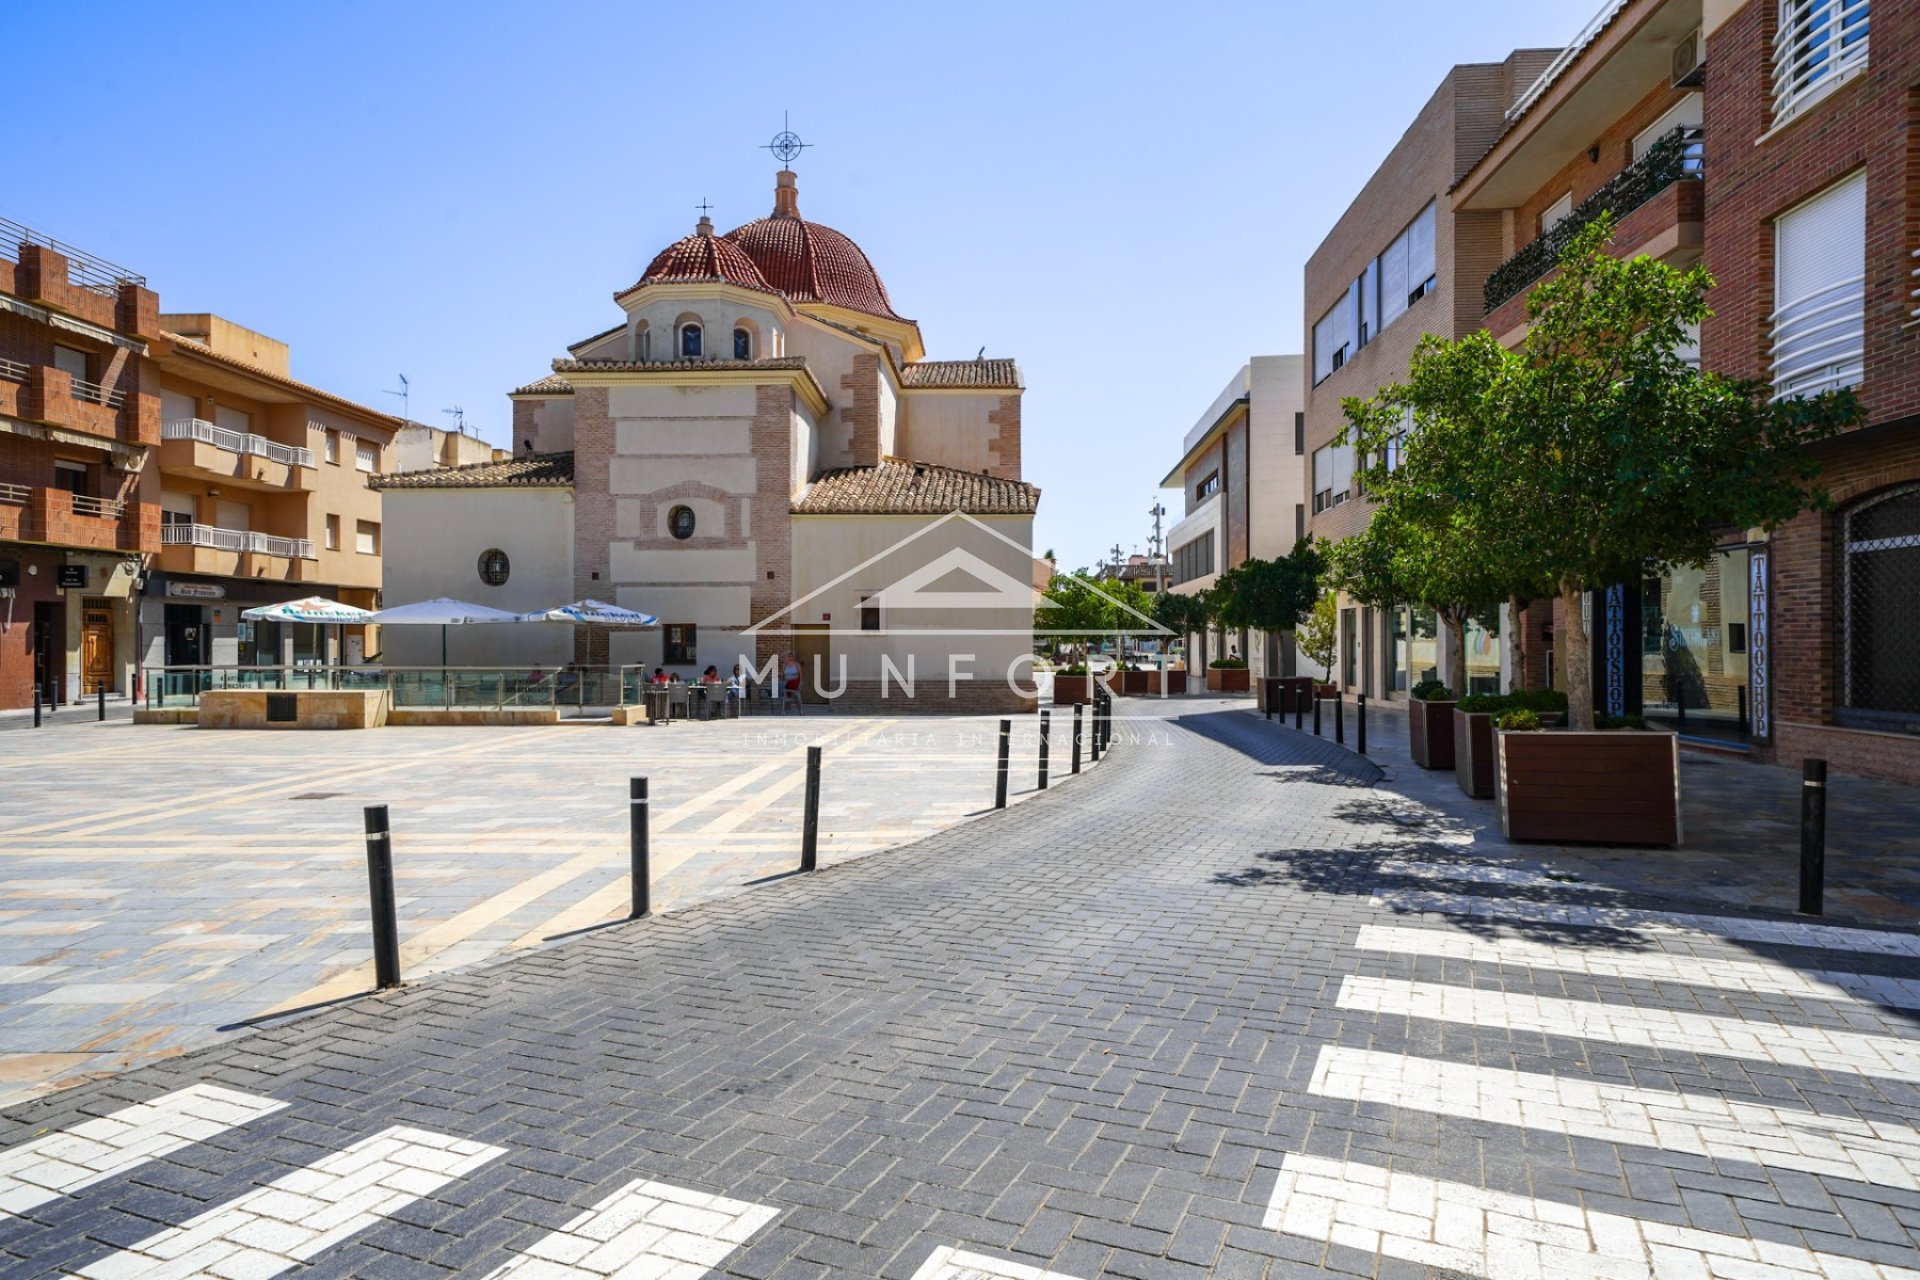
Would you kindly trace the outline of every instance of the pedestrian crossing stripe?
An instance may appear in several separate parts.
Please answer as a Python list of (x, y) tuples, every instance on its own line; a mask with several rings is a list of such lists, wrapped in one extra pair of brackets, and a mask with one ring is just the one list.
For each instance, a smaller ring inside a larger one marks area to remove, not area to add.
[(643, 1179), (631, 1183), (533, 1244), (524, 1254), (487, 1274), (489, 1280), (700, 1280), (777, 1216), (777, 1209)]
[(1263, 1219), (1267, 1229), (1408, 1262), (1505, 1280), (1646, 1280), (1650, 1277), (1748, 1278), (1772, 1275), (1848, 1280), (1920, 1280), (1920, 1271), (1768, 1241), (1588, 1210), (1575, 1205), (1475, 1187), (1358, 1163), (1301, 1155), (1286, 1156)]
[(1863, 1001), (1896, 1008), (1920, 1009), (1920, 980), (1826, 970), (1803, 971), (1781, 963), (1684, 954), (1655, 949), (1633, 949), (1585, 944), (1554, 944), (1513, 937), (1486, 938), (1444, 929), (1369, 925), (1361, 927), (1355, 944), (1358, 949), (1398, 955), (1424, 955), (1497, 965), (1550, 969), (1558, 972), (1709, 987), (1718, 991), (1828, 1000)]
[(1903, 1125), (1820, 1114), (1690, 1092), (1674, 1092), (1343, 1047), (1322, 1048), (1308, 1089), (1313, 1095), (1387, 1106), (1577, 1138), (1593, 1139), (1839, 1178), (1920, 1192), (1920, 1131)]
[(0, 1151), (0, 1219), (27, 1212), (284, 1108), (285, 1103), (207, 1084), (197, 1084), (80, 1123), (71, 1128)]
[(1343, 980), (1336, 1002), (1341, 1009), (1420, 1018), (1519, 1032), (1566, 1036), (1681, 1053), (1725, 1056), (1780, 1065), (1905, 1080), (1920, 1076), (1920, 1041), (1818, 1027), (1749, 1021), (1738, 1018), (1627, 1005), (1614, 1005), (1433, 983), (1350, 976)]
[(1072, 1276), (943, 1246), (937, 1249), (915, 1273), (911, 1280), (1078, 1280)]
[(92, 1263), (73, 1274), (88, 1280), (179, 1280), (206, 1275), (266, 1280), (304, 1262), (505, 1153), (503, 1149), (396, 1125), (193, 1218)]
[(1374, 891), (1370, 902), (1401, 911), (1431, 913), (1510, 922), (1630, 930), (1673, 937), (1696, 937), (1871, 954), (1920, 957), (1920, 934), (1740, 917), (1726, 917), (1573, 903), (1543, 902), (1381, 886)]

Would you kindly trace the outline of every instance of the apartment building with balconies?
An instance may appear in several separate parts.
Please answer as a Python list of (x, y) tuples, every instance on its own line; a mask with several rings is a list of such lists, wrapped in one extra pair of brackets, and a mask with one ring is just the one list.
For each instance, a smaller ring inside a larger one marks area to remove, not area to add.
[[(1216, 584), (1220, 574), (1251, 559), (1272, 559), (1287, 555), (1306, 529), (1301, 493), (1304, 472), (1303, 357), (1299, 355), (1255, 356), (1240, 368), (1183, 437), (1180, 457), (1160, 483), (1164, 489), (1179, 489), (1178, 519), (1166, 535), (1170, 591), (1192, 595)], [(1190, 663), (1195, 671), (1235, 650), (1247, 658), (1254, 675), (1292, 675), (1295, 659), (1290, 636), (1254, 637), (1240, 633), (1230, 636), (1189, 636)]]
[(36, 688), (46, 704), (68, 703), (101, 690), (120, 693), (131, 690), (136, 649), (133, 595), (143, 559), (158, 547), (158, 514), (140, 494), (141, 474), (159, 437), (159, 406), (149, 354), (158, 330), (158, 302), (140, 275), (22, 225), (0, 218), (0, 710), (32, 705)]
[[(1603, 216), (1613, 220), (1611, 251), (1622, 256), (1645, 255), (1683, 268), (1701, 259), (1706, 241), (1707, 182), (1701, 0), (1605, 0), (1587, 25), (1506, 110), (1499, 136), (1454, 185), (1450, 197), (1457, 216), (1498, 219), (1502, 260), (1478, 285), (1485, 329), (1511, 348), (1525, 340), (1527, 294), (1550, 273), (1573, 235)], [(1744, 529), (1729, 529), (1713, 562), (1601, 591), (1590, 604), (1596, 706), (1613, 714), (1638, 714), (1738, 743), (1746, 723), (1756, 635), (1748, 588), (1755, 542)], [(1542, 600), (1517, 610), (1504, 604), (1492, 612), (1504, 639), (1501, 683), (1546, 686), (1566, 664), (1557, 601)], [(1688, 354), (1699, 362), (1699, 334), (1695, 333)]]
[[(1560, 54), (1560, 49), (1516, 51), (1501, 62), (1451, 68), (1407, 130), (1309, 259), (1305, 269), (1305, 331), (1310, 335), (1304, 397), (1304, 529), (1334, 542), (1366, 527), (1373, 505), (1357, 486), (1352, 448), (1336, 442), (1347, 426), (1341, 400), (1367, 396), (1406, 377), (1422, 336), (1458, 337), (1483, 326), (1485, 281), (1510, 251), (1501, 212), (1455, 210), (1450, 189), (1502, 135), (1510, 109)], [(1343, 597), (1339, 603), (1338, 645), (1331, 680), (1347, 692), (1393, 697), (1447, 668), (1433, 615), (1415, 608), (1371, 609)], [(1476, 690), (1500, 687), (1504, 658), (1496, 601), (1466, 629), (1469, 682)]]
[(1865, 405), (1866, 424), (1815, 449), (1831, 506), (1807, 512), (1754, 544), (1750, 568), (1753, 732), (1759, 752), (1792, 767), (1811, 755), (1849, 771), (1920, 783), (1920, 347), (1920, 0), (1704, 0), (1701, 31), (1705, 62), (1706, 263), (1718, 282), (1702, 337), (1703, 361), (1718, 372), (1762, 381), (1779, 398), (1850, 386)]
[(249, 621), (242, 616), (251, 607), (316, 595), (367, 608), (376, 607), (381, 578), (382, 527), (380, 495), (368, 482), (389, 470), (393, 441), (402, 421), (293, 379), (287, 345), (210, 313), (163, 314), (153, 352), (159, 412), (157, 458), (143, 482), (144, 497), (159, 513), (158, 543), (142, 606), (143, 662), (150, 667), (303, 665), (360, 661), (371, 649), (365, 631)]

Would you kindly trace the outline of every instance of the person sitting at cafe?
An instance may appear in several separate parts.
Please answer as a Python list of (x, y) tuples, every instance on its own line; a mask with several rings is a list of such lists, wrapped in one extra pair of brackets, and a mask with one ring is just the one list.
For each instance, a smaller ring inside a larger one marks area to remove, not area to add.
[(723, 683), (715, 665), (709, 665), (702, 674), (701, 683), (708, 685), (717, 685)]
[(671, 679), (663, 668), (657, 666), (651, 678), (652, 683), (658, 685), (665, 685), (670, 683)]

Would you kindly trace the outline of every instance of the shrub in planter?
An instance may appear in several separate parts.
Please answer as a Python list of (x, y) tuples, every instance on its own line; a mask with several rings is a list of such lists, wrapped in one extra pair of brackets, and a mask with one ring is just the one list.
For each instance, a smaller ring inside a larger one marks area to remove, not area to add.
[(1207, 688), (1213, 692), (1247, 692), (1251, 690), (1250, 675), (1244, 659), (1222, 659), (1209, 665), (1207, 673)]
[(1417, 766), (1427, 769), (1453, 768), (1456, 760), (1456, 736), (1454, 724), (1455, 703), (1451, 691), (1443, 681), (1431, 680), (1415, 685), (1408, 703), (1409, 751)]

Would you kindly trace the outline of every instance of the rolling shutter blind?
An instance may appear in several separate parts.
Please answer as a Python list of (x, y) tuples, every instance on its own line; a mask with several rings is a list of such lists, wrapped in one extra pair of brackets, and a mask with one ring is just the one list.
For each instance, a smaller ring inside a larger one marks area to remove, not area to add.
[(1379, 258), (1380, 273), (1381, 314), (1379, 323), (1382, 331), (1407, 310), (1407, 297), (1410, 287), (1408, 280), (1407, 234), (1403, 231)]
[(1408, 278), (1407, 291), (1411, 293), (1436, 274), (1435, 238), (1436, 234), (1435, 207), (1430, 203), (1408, 228)]
[(1776, 222), (1776, 308), (1773, 319), (1772, 362), (1776, 400), (1860, 384), (1864, 370), (1864, 309), (1866, 182), (1863, 170), (1778, 218)]

